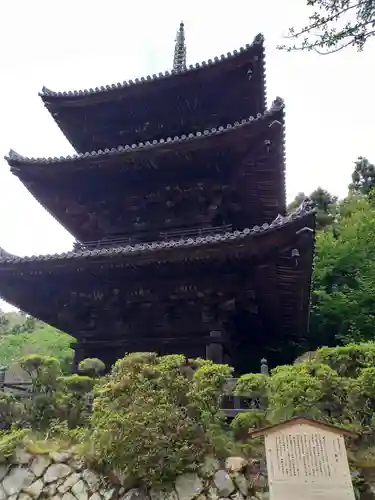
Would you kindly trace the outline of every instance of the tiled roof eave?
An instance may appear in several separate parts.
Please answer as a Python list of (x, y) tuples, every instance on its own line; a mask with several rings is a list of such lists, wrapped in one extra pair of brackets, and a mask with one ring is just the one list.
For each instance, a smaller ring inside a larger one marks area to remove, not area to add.
[(279, 122), (276, 115), (284, 110), (284, 101), (278, 97), (272, 104), (270, 108), (263, 113), (259, 113), (256, 117), (251, 116), (247, 119), (244, 119), (228, 125), (205, 130), (201, 132), (187, 134), (182, 136), (168, 137), (165, 139), (143, 142), (136, 144), (121, 146), (114, 148), (83, 153), (80, 153), (65, 157), (36, 158), (23, 156), (11, 149), (5, 159), (11, 167), (18, 167), (36, 165), (48, 165), (75, 162), (91, 158), (95, 158), (99, 159), (105, 156), (124, 154), (131, 152), (136, 152), (147, 149), (149, 150), (153, 149), (162, 148), (171, 143), (182, 143), (205, 138), (230, 132), (234, 129), (238, 129), (261, 123), (275, 115), (275, 119), (268, 125), (279, 124), (283, 126), (283, 123)]
[(260, 50), (260, 57), (264, 59), (264, 38), (262, 34), (258, 34), (254, 39), (252, 43), (233, 51), (203, 62), (188, 66), (187, 68), (180, 71), (167, 71), (163, 73), (155, 74), (133, 80), (125, 81), (110, 85), (87, 89), (60, 92), (56, 92), (44, 87), (39, 94), (48, 107), (48, 100), (55, 99), (66, 99), (92, 96), (130, 87), (138, 86), (169, 78), (194, 72), (203, 68), (216, 66), (225, 61), (232, 60), (244, 53), (253, 51), (257, 49)]
[[(82, 259), (121, 255), (127, 256), (134, 255), (144, 255), (150, 252), (165, 250), (172, 250), (180, 248), (195, 247), (200, 247), (227, 242), (243, 240), (278, 230), (315, 213), (309, 206), (301, 206), (296, 212), (285, 217), (280, 215), (270, 224), (264, 224), (261, 226), (255, 226), (251, 229), (247, 228), (241, 231), (236, 231), (210, 235), (203, 237), (190, 238), (177, 240), (162, 241), (111, 248), (107, 248), (91, 250), (84, 250), (68, 252), (60, 254), (19, 257), (0, 249), (0, 264), (14, 264), (31, 262), (56, 261), (61, 261), (73, 259)], [(312, 229), (307, 226), (308, 231)]]

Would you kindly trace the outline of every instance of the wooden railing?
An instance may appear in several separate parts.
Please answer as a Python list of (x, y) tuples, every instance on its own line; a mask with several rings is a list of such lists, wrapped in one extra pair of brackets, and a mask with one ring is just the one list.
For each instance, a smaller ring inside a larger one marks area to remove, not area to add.
[(163, 240), (185, 238), (192, 238), (203, 237), (209, 235), (223, 233), (227, 232), (232, 231), (232, 225), (222, 225), (224, 226), (219, 226), (199, 228), (179, 230), (160, 232), (160, 236)]
[(29, 382), (17, 382), (11, 383), (7, 382), (3, 382), (1, 383), (0, 384), (0, 393), (3, 392), (10, 392), (13, 396), (22, 398), (24, 397), (28, 397), (32, 396), (32, 384)]
[(261, 404), (260, 399), (258, 394), (234, 394), (234, 391), (237, 384), (238, 379), (234, 378), (230, 378), (224, 387), (222, 397), (222, 409), (225, 415), (229, 418), (234, 418), (238, 413), (242, 413), (252, 409), (261, 411), (265, 411)]
[(76, 242), (74, 245), (74, 250), (92, 250), (102, 248), (113, 248), (140, 243), (144, 243), (148, 241), (162, 241), (202, 237), (214, 234), (224, 233), (233, 230), (232, 225), (224, 225), (220, 226), (186, 229), (178, 229), (167, 231), (156, 232), (152, 238), (151, 235), (147, 238), (147, 234), (139, 234), (135, 233), (133, 236), (125, 237), (114, 237), (93, 241), (87, 241), (82, 243)]

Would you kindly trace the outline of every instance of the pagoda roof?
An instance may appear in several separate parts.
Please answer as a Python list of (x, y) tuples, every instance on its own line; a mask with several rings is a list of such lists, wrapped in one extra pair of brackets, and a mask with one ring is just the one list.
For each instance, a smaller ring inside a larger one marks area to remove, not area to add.
[(238, 49), (195, 64), (191, 64), (185, 68), (178, 71), (173, 70), (150, 74), (145, 77), (137, 78), (98, 87), (78, 90), (58, 91), (54, 91), (44, 86), (39, 94), (43, 101), (48, 104), (52, 103), (55, 99), (61, 102), (69, 102), (78, 98), (85, 97), (95, 98), (98, 96), (102, 96), (106, 99), (118, 98), (119, 92), (124, 90), (129, 91), (138, 90), (143, 86), (161, 81), (177, 79), (176, 77), (184, 75), (194, 75), (201, 71), (205, 71), (219, 67), (221, 71), (231, 68), (233, 63), (239, 58), (249, 54), (251, 55), (258, 54), (264, 58), (264, 36), (260, 33), (254, 37), (253, 43), (242, 46)]
[(195, 148), (199, 149), (208, 148), (213, 144), (213, 139), (227, 135), (229, 140), (233, 140), (233, 136), (238, 134), (239, 139), (241, 134), (250, 132), (254, 135), (259, 135), (261, 131), (276, 125), (284, 126), (284, 100), (278, 97), (274, 101), (269, 109), (264, 112), (224, 126), (215, 127), (194, 133), (184, 134), (180, 136), (168, 137), (162, 139), (118, 146), (95, 151), (57, 157), (30, 157), (24, 156), (11, 149), (5, 158), (15, 175), (20, 176), (21, 172), (28, 167), (35, 167), (35, 171), (44, 166), (60, 166), (74, 168), (84, 168), (88, 166), (101, 165), (104, 158), (121, 156), (125, 158), (137, 159), (143, 154), (175, 152), (182, 149)]
[[(295, 212), (284, 217), (280, 215), (270, 224), (265, 223), (261, 226), (256, 226), (239, 231), (234, 231), (198, 237), (138, 244), (95, 249), (91, 250), (87, 249), (55, 254), (25, 256), (23, 257), (12, 254), (0, 248), (0, 272), (8, 270), (19, 270), (25, 272), (30, 264), (45, 263), (49, 266), (55, 264), (59, 267), (62, 262), (101, 261), (114, 258), (120, 258), (123, 262), (127, 261), (130, 266), (146, 264), (150, 262), (168, 262), (173, 255), (172, 260), (189, 260), (200, 259), (204, 255), (199, 250), (209, 248), (216, 249), (222, 254), (224, 248), (241, 250), (249, 253), (248, 244), (250, 244), (253, 250), (260, 250), (255, 245), (260, 244), (262, 239), (265, 239), (277, 233), (281, 239), (283, 234), (287, 239), (278, 243), (283, 246), (287, 243), (293, 243), (296, 235), (301, 234), (304, 230), (315, 232), (315, 210), (311, 209), (309, 205), (303, 204)], [(291, 242), (287, 229), (291, 229), (292, 240)], [(141, 259), (145, 256), (151, 256), (151, 259)], [(33, 272), (33, 266), (28, 269)], [(210, 252), (209, 256), (215, 254)]]
[(264, 37), (260, 34), (255, 37), (253, 43), (225, 55), (178, 70), (169, 71), (119, 83), (88, 89), (56, 92), (44, 87), (40, 95), (46, 107), (64, 134), (75, 149), (80, 152), (101, 148), (112, 147), (119, 143), (158, 139), (166, 135), (180, 135), (201, 128), (224, 125), (233, 121), (242, 112), (246, 115), (263, 112), (266, 108)]

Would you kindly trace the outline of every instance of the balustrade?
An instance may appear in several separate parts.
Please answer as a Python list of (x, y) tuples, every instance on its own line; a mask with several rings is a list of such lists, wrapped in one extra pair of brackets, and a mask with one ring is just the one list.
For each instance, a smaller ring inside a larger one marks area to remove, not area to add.
[[(182, 229), (163, 231), (159, 232), (154, 240), (150, 239), (148, 242), (155, 241), (163, 241), (183, 239), (202, 237), (215, 234), (230, 232), (233, 230), (232, 225), (222, 225), (220, 226)], [(142, 235), (142, 241), (140, 235), (136, 235), (129, 237), (112, 237), (104, 238), (100, 240), (82, 242), (84, 243), (75, 242), (73, 248), (74, 251), (99, 249), (104, 248), (112, 248), (123, 247), (129, 245), (134, 245), (140, 243), (147, 243), (146, 235)]]

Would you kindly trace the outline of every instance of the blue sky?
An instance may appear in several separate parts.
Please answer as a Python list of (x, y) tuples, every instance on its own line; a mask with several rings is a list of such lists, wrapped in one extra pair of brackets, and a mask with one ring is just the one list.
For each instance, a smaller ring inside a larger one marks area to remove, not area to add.
[(72, 238), (32, 197), (15, 177), (11, 175), (7, 163), (1, 159), (11, 148), (27, 156), (58, 156), (73, 153), (72, 149), (43, 106), (37, 94), (44, 85), (56, 91), (98, 86), (170, 69), (172, 62), (175, 33), (181, 20), (185, 21), (189, 63), (194, 63), (236, 49), (250, 42), (259, 31), (266, 36), (267, 59), (267, 81), (269, 104), (278, 94), (286, 100), (287, 137), (287, 190), (289, 199), (300, 191), (308, 192), (320, 185), (340, 196), (345, 195), (354, 161), (358, 155), (367, 156), (375, 162), (373, 76), (375, 48), (372, 42), (362, 54), (352, 50), (328, 56), (281, 52), (275, 49), (290, 25), (302, 24), (309, 13), (304, 0), (233, 0), (229, 2), (199, 1), (179, 2), (140, 0), (136, 2), (87, 0), (44, 1), (4, 0), (0, 3), (0, 62), (1, 68), (0, 93), (0, 246), (11, 252), (21, 255), (61, 252), (71, 248)]

